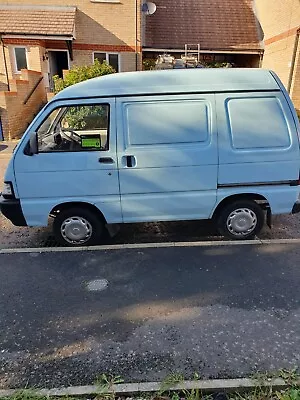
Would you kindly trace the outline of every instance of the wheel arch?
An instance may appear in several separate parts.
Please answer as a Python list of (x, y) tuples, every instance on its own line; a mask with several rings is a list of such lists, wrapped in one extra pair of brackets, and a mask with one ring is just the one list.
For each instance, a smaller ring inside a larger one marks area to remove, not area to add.
[(69, 201), (71, 202), (67, 202), (61, 203), (53, 207), (49, 214), (49, 216), (55, 217), (59, 212), (64, 211), (68, 209), (77, 207), (85, 209), (90, 211), (96, 214), (104, 223), (105, 224), (107, 224), (106, 218), (105, 218), (104, 214), (100, 211), (98, 207), (97, 208), (94, 204), (78, 201), (80, 202)]
[(216, 219), (220, 213), (222, 209), (223, 209), (231, 203), (236, 201), (239, 200), (252, 200), (259, 204), (264, 210), (271, 210), (269, 201), (266, 197), (260, 194), (254, 193), (240, 193), (238, 194), (232, 194), (224, 197), (216, 206), (212, 214), (212, 219)]

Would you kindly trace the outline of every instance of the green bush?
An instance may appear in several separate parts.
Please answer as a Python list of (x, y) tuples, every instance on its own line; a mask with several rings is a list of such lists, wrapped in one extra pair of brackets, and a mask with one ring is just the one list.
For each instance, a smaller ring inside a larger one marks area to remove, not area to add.
[(231, 66), (231, 64), (226, 62), (207, 62), (209, 63), (205, 63), (206, 68), (226, 68), (230, 66)]
[(155, 69), (156, 61), (155, 59), (151, 58), (145, 58), (143, 61), (143, 70), (151, 70)]
[(65, 77), (61, 79), (58, 75), (53, 77), (54, 84), (54, 88), (55, 94), (62, 90), (77, 83), (93, 78), (114, 73), (116, 71), (112, 67), (105, 62), (101, 63), (97, 60), (95, 60), (94, 64), (85, 66), (76, 66), (69, 70)]

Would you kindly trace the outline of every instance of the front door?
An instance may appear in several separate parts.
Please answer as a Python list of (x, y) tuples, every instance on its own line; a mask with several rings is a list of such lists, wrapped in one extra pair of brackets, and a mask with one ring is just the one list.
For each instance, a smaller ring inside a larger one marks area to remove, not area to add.
[(48, 214), (55, 205), (71, 202), (86, 202), (97, 206), (104, 215), (108, 222), (120, 222), (122, 218), (121, 214), (116, 149), (115, 100), (88, 102), (84, 100), (76, 101), (70, 101), (67, 106), (63, 103), (51, 104), (48, 111), (36, 121), (32, 128), (32, 132), (37, 132), (38, 144), (38, 154), (31, 156), (19, 152), (16, 156), (15, 167), (18, 190), (26, 220), (29, 225), (40, 226), (47, 224)]
[(202, 95), (185, 95), (134, 97), (117, 99), (118, 139), (118, 161), (122, 210), (124, 222), (158, 221), (167, 220), (202, 219), (210, 216), (216, 202), (218, 163), (217, 136), (216, 128), (214, 95)]
[(68, 52), (66, 51), (48, 51), (49, 73), (49, 82), (50, 88), (53, 92), (54, 88), (53, 76), (59, 76), (61, 79), (63, 76), (63, 70), (67, 70), (69, 69), (69, 65)]

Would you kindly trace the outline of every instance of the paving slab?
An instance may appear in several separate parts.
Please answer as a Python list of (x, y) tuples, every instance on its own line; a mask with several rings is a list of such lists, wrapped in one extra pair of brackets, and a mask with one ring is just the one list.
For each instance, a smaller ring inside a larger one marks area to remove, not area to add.
[[(270, 371), (300, 367), (300, 282), (299, 243), (285, 244), (151, 248), (66, 252), (39, 252), (0, 254), (0, 388), (33, 387), (54, 388), (73, 385), (92, 385), (102, 372), (122, 376), (126, 382), (158, 382), (172, 372), (182, 372), (187, 380), (197, 372), (203, 379), (247, 377), (258, 371)], [(91, 282), (107, 282), (107, 287), (89, 291)]]

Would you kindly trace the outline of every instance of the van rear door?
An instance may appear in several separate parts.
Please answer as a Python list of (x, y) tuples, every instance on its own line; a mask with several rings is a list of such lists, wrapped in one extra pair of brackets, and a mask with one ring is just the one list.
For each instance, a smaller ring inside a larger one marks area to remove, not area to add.
[(299, 179), (299, 144), (294, 120), (291, 111), (283, 94), (279, 91), (270, 92), (236, 93), (216, 94), (217, 113), (218, 119), (219, 153), (220, 167), (219, 171), (218, 184), (222, 186), (237, 185), (244, 186), (256, 184), (265, 185), (284, 182), (295, 181)]

